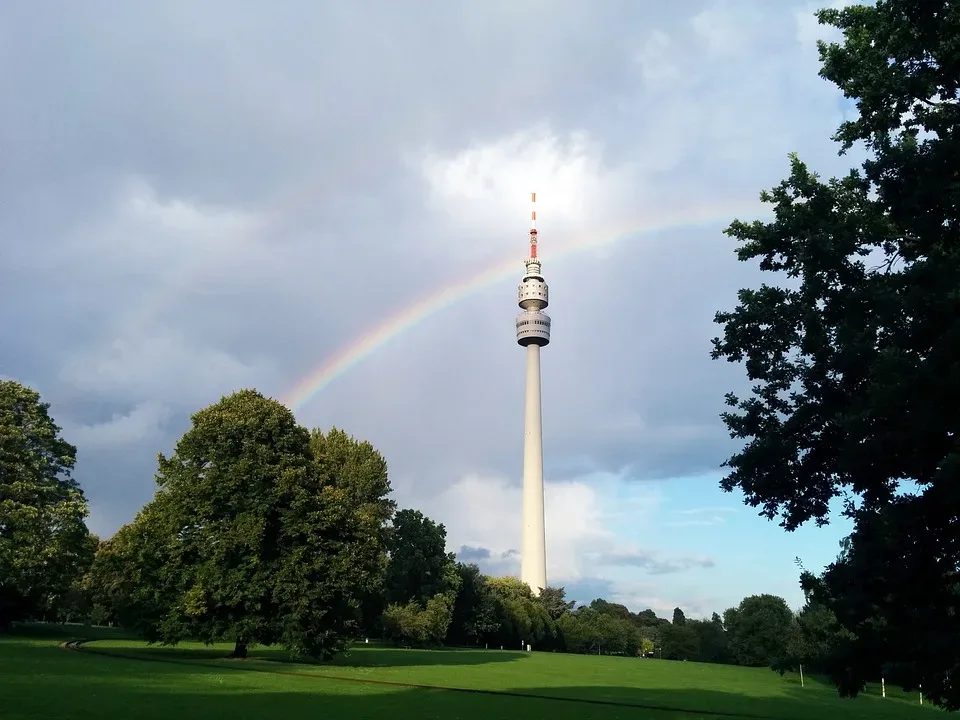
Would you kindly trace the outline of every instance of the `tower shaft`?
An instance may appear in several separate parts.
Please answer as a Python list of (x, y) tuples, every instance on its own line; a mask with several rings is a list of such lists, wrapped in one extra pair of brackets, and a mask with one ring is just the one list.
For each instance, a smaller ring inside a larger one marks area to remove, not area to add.
[(523, 311), (516, 318), (517, 343), (526, 348), (526, 380), (524, 426), (521, 571), (521, 579), (537, 594), (547, 586), (545, 536), (540, 357), (540, 348), (550, 343), (551, 319), (543, 310), (549, 306), (549, 289), (541, 273), (541, 264), (537, 255), (538, 235), (536, 227), (535, 193), (531, 193), (531, 222), (528, 258), (524, 261), (525, 272), (518, 289), (518, 305)]
[(523, 470), (521, 580), (530, 586), (534, 593), (547, 586), (546, 573), (542, 433), (541, 377), (540, 368), (540, 345), (532, 343), (526, 346), (526, 375)]

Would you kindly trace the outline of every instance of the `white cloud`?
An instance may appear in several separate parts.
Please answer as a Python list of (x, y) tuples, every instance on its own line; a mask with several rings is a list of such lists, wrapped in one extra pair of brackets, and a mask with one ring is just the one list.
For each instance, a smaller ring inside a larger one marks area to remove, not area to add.
[(606, 167), (602, 160), (602, 147), (587, 131), (560, 134), (543, 123), (530, 128), (446, 155), (427, 148), (418, 163), (427, 188), (430, 209), (457, 232), (454, 236), (438, 238), (437, 242), (458, 256), (471, 256), (512, 253), (522, 256), (530, 209), (530, 192), (537, 192), (538, 228), (543, 236), (546, 252), (553, 245), (596, 233), (617, 224), (618, 217), (623, 211), (624, 193), (628, 186), (628, 169)]
[[(587, 578), (604, 577), (604, 568), (619, 567), (654, 575), (673, 573), (697, 567), (712, 567), (712, 559), (702, 556), (673, 556), (669, 553), (641, 547), (616, 533), (627, 523), (637, 527), (654, 522), (662, 500), (658, 490), (636, 484), (629, 485), (614, 476), (594, 475), (572, 482), (545, 482), (545, 520), (547, 540), (548, 577), (551, 583), (562, 584)], [(498, 570), (516, 573), (520, 565), (514, 557), (506, 564), (499, 560), (508, 552), (519, 550), (519, 533), (522, 505), (520, 488), (501, 477), (468, 475), (431, 500), (419, 501), (427, 514), (443, 522), (447, 528), (448, 549), (455, 551), (464, 546), (473, 550), (474, 557), (486, 554), (475, 549), (485, 549)]]
[(843, 0), (835, 0), (831, 2), (818, 2), (810, 3), (794, 12), (795, 36), (807, 59), (817, 59), (817, 41), (836, 42), (842, 38), (842, 32), (834, 27), (820, 24), (816, 16), (816, 12), (821, 9), (840, 9), (860, 3)]

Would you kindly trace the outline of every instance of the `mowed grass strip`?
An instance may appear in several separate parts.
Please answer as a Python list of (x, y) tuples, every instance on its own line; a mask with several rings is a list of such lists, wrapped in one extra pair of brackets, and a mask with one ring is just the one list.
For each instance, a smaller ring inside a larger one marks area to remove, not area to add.
[(565, 701), (406, 688), (337, 680), (319, 676), (288, 676), (270, 672), (238, 672), (210, 662), (155, 662), (64, 650), (50, 638), (0, 637), (0, 716), (6, 720), (170, 720), (247, 720), (313, 717), (390, 720), (513, 720), (519, 717), (565, 720), (707, 720), (707, 715), (592, 706)]
[(884, 700), (869, 693), (855, 699), (839, 699), (833, 686), (809, 677), (801, 689), (798, 675), (781, 677), (767, 669), (628, 658), (483, 650), (406, 650), (360, 645), (328, 664), (292, 663), (282, 651), (256, 648), (245, 662), (225, 659), (232, 646), (186, 643), (174, 648), (148, 647), (136, 641), (104, 640), (88, 644), (91, 650), (133, 657), (200, 663), (214, 667), (289, 673), (324, 678), (505, 693), (587, 703), (614, 703), (618, 705), (683, 710), (691, 714), (798, 720), (813, 718), (877, 720), (920, 717), (929, 718), (932, 707), (889, 694)]

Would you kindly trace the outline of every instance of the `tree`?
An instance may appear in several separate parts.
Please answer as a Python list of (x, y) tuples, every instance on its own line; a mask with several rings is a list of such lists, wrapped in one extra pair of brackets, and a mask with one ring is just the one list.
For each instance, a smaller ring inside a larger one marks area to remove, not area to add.
[(54, 607), (61, 601), (89, 567), (95, 547), (84, 521), (88, 513), (87, 503), (79, 484), (70, 476), (76, 460), (76, 448), (60, 437), (60, 430), (49, 414), (49, 404), (41, 402), (39, 393), (12, 380), (0, 380), (0, 628), (12, 622)]
[(601, 598), (596, 598), (590, 602), (590, 607), (600, 613), (617, 619), (626, 620), (631, 620), (634, 616), (625, 605), (617, 603), (613, 603)]
[(635, 621), (639, 626), (654, 626), (659, 625), (662, 619), (657, 617), (654, 611), (650, 609), (646, 609), (636, 614)]
[(725, 663), (729, 661), (729, 644), (727, 634), (721, 618), (717, 613), (713, 613), (710, 621), (688, 621), (687, 625), (692, 624), (698, 636), (699, 642), (699, 651), (698, 660), (710, 663)]
[(376, 631), (385, 606), (385, 584), (388, 561), (387, 547), (388, 523), (395, 510), (395, 503), (389, 497), (391, 490), (385, 458), (368, 442), (360, 441), (338, 428), (333, 428), (326, 434), (315, 428), (310, 435), (310, 447), (315, 470), (331, 507), (338, 513), (335, 520), (340, 532), (339, 540), (353, 573), (352, 578), (363, 589), (359, 596), (360, 610), (359, 626), (369, 635)]
[(454, 554), (445, 552), (446, 532), (443, 524), (436, 523), (417, 510), (405, 509), (397, 512), (386, 535), (389, 558), (387, 565), (385, 586), (387, 606), (383, 616), (385, 634), (396, 642), (409, 645), (440, 644), (446, 636), (452, 622), (461, 580)]
[(558, 625), (568, 651), (580, 653), (611, 654), (622, 654), (635, 656), (641, 648), (641, 638), (637, 629), (629, 620), (599, 610), (592, 605), (588, 607), (581, 607), (577, 611), (566, 613), (560, 617)]
[(571, 611), (576, 604), (576, 601), (567, 601), (564, 587), (548, 587), (540, 590), (539, 600), (546, 609), (551, 618), (555, 621), (567, 612)]
[(787, 642), (794, 624), (794, 615), (784, 599), (770, 594), (762, 594), (744, 598), (737, 608), (731, 608), (724, 612), (723, 624), (728, 634), (730, 651), (734, 660), (740, 665), (773, 667), (782, 661), (788, 650)]
[[(808, 521), (826, 524), (832, 499), (846, 497), (844, 512), (856, 521), (850, 557), (834, 564), (824, 576), (825, 596), (842, 624), (856, 635), (839, 688), (843, 695), (857, 694), (878, 660), (909, 662), (923, 679), (925, 696), (950, 708), (960, 708), (960, 687), (949, 676), (960, 663), (960, 647), (945, 640), (960, 635), (960, 616), (957, 612), (960, 558), (960, 439), (960, 193), (955, 170), (959, 156), (960, 6), (950, 0), (880, 0), (875, 3), (818, 12), (820, 22), (843, 30), (843, 42), (820, 45), (821, 74), (857, 103), (858, 116), (841, 124), (836, 136), (843, 151), (862, 141), (868, 152), (867, 161), (844, 177), (823, 182), (794, 156), (789, 177), (761, 199), (773, 205), (773, 222), (733, 222), (726, 232), (740, 241), (740, 260), (759, 260), (760, 268), (787, 277), (787, 283), (740, 291), (737, 309), (716, 314), (725, 331), (714, 343), (713, 357), (745, 363), (754, 396), (742, 399), (730, 393), (724, 420), (733, 436), (747, 442), (726, 464), (731, 470), (721, 483), (724, 490), (742, 489), (747, 503), (791, 530)], [(942, 640), (931, 647), (919, 642), (936, 636)]]
[(152, 642), (162, 641), (161, 627), (168, 608), (176, 604), (178, 591), (167, 572), (171, 545), (163, 507), (165, 496), (161, 494), (141, 509), (132, 522), (123, 526), (110, 538), (99, 543), (93, 563), (84, 581), (90, 595), (92, 608), (91, 615), (96, 615), (103, 624), (112, 621)]
[(451, 621), (446, 640), (452, 645), (475, 644), (499, 629), (496, 612), (497, 608), (489, 585), (476, 564), (466, 564), (458, 563), (456, 567), (459, 578), (459, 589), (453, 608)]
[(681, 608), (677, 607), (673, 610), (672, 623), (674, 625), (683, 625), (686, 621), (685, 616)]
[(493, 637), (506, 647), (518, 647), (528, 644), (535, 648), (555, 646), (557, 638), (557, 626), (542, 603), (534, 595), (531, 587), (514, 576), (488, 578), (487, 582), (494, 600), (499, 629)]
[(229, 638), (235, 642), (234, 657), (244, 657), (251, 644), (280, 644), (293, 653), (326, 658), (339, 651), (356, 631), (361, 599), (382, 583), (382, 547), (377, 531), (386, 490), (385, 465), (372, 448), (335, 433), (325, 440), (299, 426), (288, 409), (252, 390), (242, 390), (193, 415), (191, 428), (181, 437), (170, 459), (160, 454), (156, 497), (100, 553), (94, 569), (119, 612), (149, 640), (172, 645), (189, 636), (208, 643)]
[(450, 593), (437, 593), (422, 606), (414, 601), (404, 604), (389, 604), (384, 613), (383, 622), (386, 635), (397, 643), (405, 645), (440, 645), (448, 632), (452, 616), (453, 604)]
[(435, 595), (446, 590), (445, 580), (449, 568), (456, 566), (455, 554), (446, 552), (446, 530), (442, 523), (436, 523), (418, 510), (405, 509), (397, 512), (393, 520), (392, 527), (388, 529), (387, 542), (390, 557), (387, 569), (386, 592), (388, 602), (404, 604), (413, 601), (424, 603)]
[(849, 654), (851, 642), (857, 638), (840, 624), (833, 610), (818, 599), (821, 582), (810, 573), (805, 570), (801, 576), (801, 585), (806, 597), (806, 603), (796, 617), (796, 627), (789, 644), (788, 657), (783, 669), (794, 669), (801, 664), (809, 671), (826, 674), (839, 679), (846, 671), (846, 659)]
[(665, 625), (661, 630), (661, 655), (664, 659), (679, 660), (696, 660), (700, 653), (700, 638), (695, 625), (687, 622)]

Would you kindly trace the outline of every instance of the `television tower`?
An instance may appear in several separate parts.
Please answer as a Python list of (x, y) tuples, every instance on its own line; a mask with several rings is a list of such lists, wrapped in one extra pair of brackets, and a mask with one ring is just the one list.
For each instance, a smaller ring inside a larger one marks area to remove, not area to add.
[(529, 585), (535, 594), (547, 586), (545, 540), (540, 355), (540, 348), (550, 342), (551, 318), (541, 311), (548, 306), (548, 287), (541, 274), (541, 266), (537, 254), (538, 239), (536, 226), (535, 193), (531, 193), (531, 228), (529, 234), (529, 255), (525, 262), (525, 273), (518, 289), (518, 304), (523, 311), (516, 318), (517, 343), (526, 348), (526, 379), (524, 432), (522, 518), (521, 580)]

